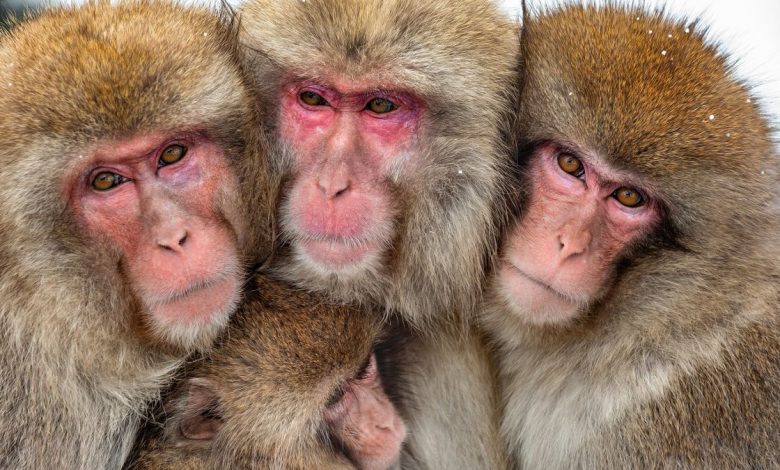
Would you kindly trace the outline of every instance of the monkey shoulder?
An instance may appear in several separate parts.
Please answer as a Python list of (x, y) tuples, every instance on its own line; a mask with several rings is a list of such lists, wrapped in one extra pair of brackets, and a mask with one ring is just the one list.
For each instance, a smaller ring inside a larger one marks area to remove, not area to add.
[(772, 468), (780, 465), (780, 337), (776, 314), (765, 321), (755, 322), (737, 332), (729, 346), (720, 351), (720, 361), (713, 361), (697, 368), (691, 373), (683, 374), (657, 399), (646, 402), (611, 428), (605, 442), (613, 442), (612, 451), (601, 457), (615, 465), (631, 464), (644, 466), (673, 465), (730, 468), (750, 467), (755, 468)]
[(577, 462), (586, 467), (607, 468), (689, 466), (706, 468), (777, 467), (780, 463), (780, 310), (760, 308), (742, 316), (715, 334), (720, 344), (696, 359), (682, 359), (684, 350), (675, 354), (639, 345), (634, 345), (633, 359), (610, 362), (611, 367), (595, 367), (597, 363), (605, 360), (608, 349), (577, 347), (570, 338), (557, 348), (545, 347), (531, 340), (505, 350), (499, 359), (500, 383), (505, 403), (502, 427), (516, 460), (531, 468), (542, 463), (564, 466)]

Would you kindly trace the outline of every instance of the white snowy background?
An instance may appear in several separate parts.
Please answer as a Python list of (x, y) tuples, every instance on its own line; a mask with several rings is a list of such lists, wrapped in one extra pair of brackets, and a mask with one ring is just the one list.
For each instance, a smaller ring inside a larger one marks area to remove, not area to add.
[[(665, 4), (671, 13), (691, 18), (696, 17), (701, 18), (704, 24), (710, 26), (712, 39), (718, 40), (737, 62), (737, 74), (755, 87), (755, 91), (762, 99), (764, 109), (774, 121), (780, 121), (780, 1), (775, 0), (656, 0), (644, 0), (645, 7), (651, 9)], [(517, 17), (520, 13), (520, 0), (496, 0), (510, 16)], [(0, 0), (0, 4), (36, 6), (41, 0)], [(562, 0), (527, 0), (532, 7), (558, 4)], [(184, 0), (191, 3), (215, 3), (219, 0)], [(228, 0), (231, 4), (238, 5), (243, 0)], [(603, 3), (604, 0), (581, 0), (593, 3)], [(632, 0), (620, 0), (627, 3)]]

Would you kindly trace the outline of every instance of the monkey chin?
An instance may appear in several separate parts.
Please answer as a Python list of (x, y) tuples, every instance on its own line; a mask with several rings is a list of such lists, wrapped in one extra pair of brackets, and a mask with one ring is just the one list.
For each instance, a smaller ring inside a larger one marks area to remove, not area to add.
[(368, 279), (372, 279), (382, 271), (383, 248), (381, 244), (371, 243), (361, 247), (358, 252), (352, 251), (343, 257), (337, 253), (332, 257), (325, 257), (315, 256), (308, 250), (308, 246), (299, 241), (293, 245), (293, 260), (292, 264), (293, 270), (287, 269), (294, 278), (304, 277), (312, 281), (326, 282), (327, 284), (348, 285), (355, 283), (362, 284), (366, 283)]
[(342, 272), (346, 273), (359, 267), (372, 258), (376, 257), (381, 248), (378, 244), (370, 241), (354, 243), (349, 241), (333, 240), (300, 240), (298, 250), (302, 259), (307, 259), (309, 263), (325, 271), (338, 273)]
[(239, 276), (231, 273), (220, 277), (215, 281), (197, 286), (182, 294), (178, 294), (163, 302), (156, 301), (147, 306), (150, 330), (155, 336), (168, 343), (188, 351), (203, 350), (209, 347), (219, 334), (227, 325), (230, 317), (237, 307), (241, 299), (241, 284)]
[(587, 303), (560, 292), (548, 285), (531, 277), (512, 264), (506, 263), (500, 268), (498, 287), (501, 296), (509, 307), (510, 311), (516, 314), (522, 321), (535, 326), (558, 326), (567, 324), (577, 318), (587, 308)]
[[(351, 281), (380, 267), (382, 259), (392, 243), (395, 226), (394, 212), (383, 203), (372, 203), (364, 207), (360, 204), (335, 212), (324, 209), (321, 215), (304, 214), (290, 198), (282, 207), (280, 224), (283, 236), (291, 246), (295, 263), (312, 277), (319, 278), (330, 278), (334, 276)], [(377, 220), (365, 220), (366, 212), (375, 215)]]

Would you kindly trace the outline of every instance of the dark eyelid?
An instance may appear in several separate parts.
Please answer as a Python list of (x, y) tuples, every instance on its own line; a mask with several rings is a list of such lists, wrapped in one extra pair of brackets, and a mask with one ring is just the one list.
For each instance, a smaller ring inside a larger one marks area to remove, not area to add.
[(326, 407), (330, 408), (330, 407), (334, 406), (339, 403), (344, 396), (346, 392), (347, 388), (346, 384), (340, 384), (334, 391), (328, 399), (326, 403)]
[(358, 372), (355, 377), (357, 378), (355, 379), (362, 379), (366, 377), (371, 361), (373, 355), (369, 355), (358, 370)]

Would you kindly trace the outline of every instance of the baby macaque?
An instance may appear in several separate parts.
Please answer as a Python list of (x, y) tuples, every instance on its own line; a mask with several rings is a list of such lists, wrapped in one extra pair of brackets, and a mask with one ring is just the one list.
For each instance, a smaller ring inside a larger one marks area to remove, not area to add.
[(257, 292), (237, 317), (215, 351), (193, 365), (165, 399), (157, 416), (162, 425), (150, 424), (138, 442), (137, 453), (129, 468), (150, 469), (251, 468), (384, 470), (394, 465), (398, 460), (407, 429), (384, 391), (375, 351), (382, 335), (381, 320), (355, 308), (329, 303), (316, 295), (300, 291), (264, 277), (257, 277), (255, 287)]

